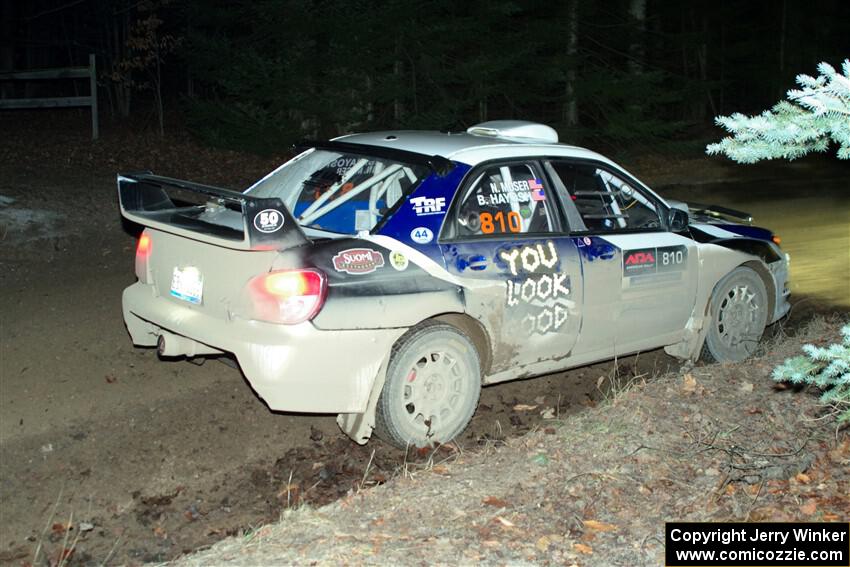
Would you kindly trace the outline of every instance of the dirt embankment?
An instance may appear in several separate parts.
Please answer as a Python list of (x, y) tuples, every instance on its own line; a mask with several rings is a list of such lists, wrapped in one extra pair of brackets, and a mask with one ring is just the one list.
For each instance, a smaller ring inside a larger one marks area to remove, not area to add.
[(178, 565), (233, 564), (454, 564), (663, 565), (664, 521), (845, 521), (850, 518), (850, 443), (847, 430), (836, 431), (834, 421), (818, 419), (822, 413), (812, 393), (778, 387), (767, 377), (775, 364), (798, 351), (801, 341), (821, 344), (837, 340), (838, 321), (812, 323), (793, 338), (782, 338), (766, 346), (765, 356), (742, 364), (693, 367), (649, 381), (626, 384), (610, 402), (564, 420), (554, 419), (530, 434), (473, 453), (439, 449), (427, 466), (404, 467), (392, 483), (353, 495), (325, 508), (286, 511), (278, 522), (178, 561)]

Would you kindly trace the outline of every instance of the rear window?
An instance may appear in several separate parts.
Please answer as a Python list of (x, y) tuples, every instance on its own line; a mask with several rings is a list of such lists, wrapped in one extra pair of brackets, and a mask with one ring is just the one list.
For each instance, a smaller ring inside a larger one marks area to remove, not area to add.
[(355, 234), (361, 231), (371, 231), (402, 197), (414, 189), (429, 172), (427, 168), (368, 155), (311, 149), (294, 158), (245, 191), (255, 197), (280, 198), (302, 226), (343, 234)]

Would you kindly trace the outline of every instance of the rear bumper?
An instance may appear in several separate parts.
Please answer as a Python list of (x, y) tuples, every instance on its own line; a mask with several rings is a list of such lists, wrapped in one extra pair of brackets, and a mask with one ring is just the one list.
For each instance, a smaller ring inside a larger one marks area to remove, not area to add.
[(141, 346), (154, 346), (162, 329), (235, 355), (245, 376), (253, 388), (272, 410), (317, 413), (361, 413), (365, 410), (379, 368), (390, 352), (392, 344), (407, 330), (403, 328), (359, 330), (318, 330), (309, 322), (293, 325), (279, 325), (236, 318), (225, 320), (212, 317), (188, 303), (184, 305), (155, 294), (154, 287), (137, 282), (123, 292), (123, 310), (125, 322), (134, 344)]

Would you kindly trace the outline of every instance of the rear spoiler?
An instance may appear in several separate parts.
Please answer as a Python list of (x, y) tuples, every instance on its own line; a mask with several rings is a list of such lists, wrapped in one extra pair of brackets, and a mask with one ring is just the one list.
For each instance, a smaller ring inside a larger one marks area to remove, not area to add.
[[(264, 250), (289, 248), (310, 242), (280, 198), (256, 198), (237, 191), (154, 175), (150, 172), (121, 174), (117, 176), (119, 201), (122, 215), (129, 220), (142, 225), (192, 239), (234, 249), (249, 250)], [(224, 222), (211, 222), (210, 216), (218, 213)]]

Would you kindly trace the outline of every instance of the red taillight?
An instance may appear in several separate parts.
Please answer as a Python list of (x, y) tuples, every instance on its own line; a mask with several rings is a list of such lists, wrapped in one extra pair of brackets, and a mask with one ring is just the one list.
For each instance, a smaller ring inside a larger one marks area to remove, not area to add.
[(264, 286), (266, 291), (273, 295), (285, 298), (293, 296), (307, 296), (320, 295), (322, 288), (323, 277), (317, 272), (313, 271), (292, 271), (290, 272), (274, 272), (267, 274), (264, 278)]
[(143, 233), (140, 237), (137, 245), (136, 254), (138, 256), (147, 257), (151, 250), (151, 240), (149, 234)]
[(140, 237), (136, 248), (135, 265), (135, 273), (140, 282), (145, 283), (149, 283), (148, 265), (148, 261), (151, 253), (152, 247), (151, 237), (147, 232), (143, 232)]
[(270, 272), (256, 278), (253, 286), (255, 317), (264, 321), (287, 324), (296, 324), (312, 319), (322, 307), (326, 290), (326, 278), (322, 272), (312, 269)]

